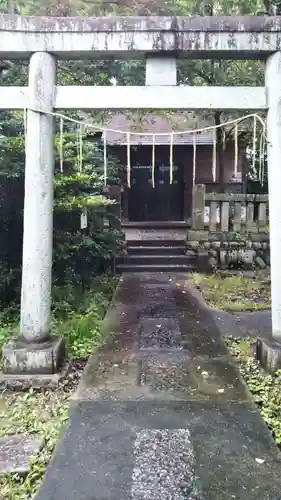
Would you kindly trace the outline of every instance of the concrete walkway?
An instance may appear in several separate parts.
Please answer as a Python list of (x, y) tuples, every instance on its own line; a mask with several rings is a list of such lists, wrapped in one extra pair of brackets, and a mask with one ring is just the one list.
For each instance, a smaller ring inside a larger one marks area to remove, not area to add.
[(279, 453), (248, 392), (221, 338), (217, 323), (210, 312), (197, 302), (191, 291), (183, 290), (185, 276), (171, 277), (164, 275), (131, 275), (123, 277), (104, 325), (113, 334), (109, 343), (91, 357), (71, 411), (69, 426), (61, 439), (38, 496), (40, 500), (281, 500), (281, 463)]

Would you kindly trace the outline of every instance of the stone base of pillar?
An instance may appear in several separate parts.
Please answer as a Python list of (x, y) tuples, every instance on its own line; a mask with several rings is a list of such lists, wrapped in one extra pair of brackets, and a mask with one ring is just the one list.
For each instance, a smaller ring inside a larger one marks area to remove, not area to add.
[(10, 341), (4, 346), (2, 355), (3, 367), (0, 384), (11, 389), (26, 389), (30, 387), (47, 387), (56, 386), (61, 378), (65, 376), (67, 370), (64, 364), (65, 356), (65, 343), (64, 339), (57, 337), (53, 337), (44, 343), (32, 344), (27, 343), (21, 340)]
[(268, 339), (262, 338), (258, 338), (256, 345), (256, 358), (261, 364), (265, 370), (269, 373), (274, 373), (276, 370), (281, 369), (281, 343), (277, 342), (273, 338)]

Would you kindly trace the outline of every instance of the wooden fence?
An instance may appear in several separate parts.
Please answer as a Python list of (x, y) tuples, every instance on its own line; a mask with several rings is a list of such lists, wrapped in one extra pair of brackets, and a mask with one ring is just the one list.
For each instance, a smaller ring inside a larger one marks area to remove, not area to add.
[(211, 193), (206, 193), (205, 185), (195, 185), (193, 188), (192, 205), (192, 230), (206, 230), (212, 232), (219, 231), (226, 232), (230, 231), (241, 232), (266, 232), (268, 229), (268, 194), (262, 194)]

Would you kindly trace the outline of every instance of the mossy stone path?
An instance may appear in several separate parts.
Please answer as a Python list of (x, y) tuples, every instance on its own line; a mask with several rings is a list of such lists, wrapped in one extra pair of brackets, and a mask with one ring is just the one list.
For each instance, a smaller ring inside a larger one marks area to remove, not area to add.
[(121, 280), (103, 326), (112, 333), (109, 342), (91, 357), (73, 402), (69, 424), (57, 447), (56, 452), (37, 498), (43, 500), (280, 500), (281, 482), (281, 463), (279, 453), (249, 394), (236, 366), (228, 352), (211, 312), (200, 303), (186, 285), (187, 276), (133, 274), (124, 276)]

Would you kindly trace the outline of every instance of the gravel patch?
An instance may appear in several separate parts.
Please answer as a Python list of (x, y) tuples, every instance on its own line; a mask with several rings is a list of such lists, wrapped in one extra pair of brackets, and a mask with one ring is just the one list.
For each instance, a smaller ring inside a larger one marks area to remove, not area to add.
[(202, 495), (199, 493), (194, 472), (194, 453), (189, 431), (186, 429), (178, 429), (174, 430), (166, 429), (144, 429), (138, 433), (134, 444), (135, 464), (133, 472), (133, 480), (131, 492), (131, 500), (202, 500)]

